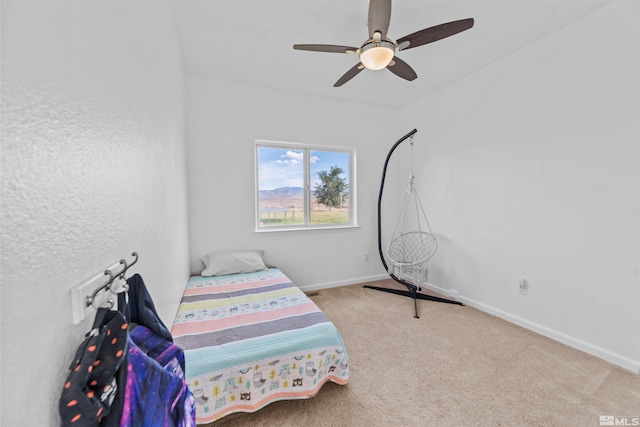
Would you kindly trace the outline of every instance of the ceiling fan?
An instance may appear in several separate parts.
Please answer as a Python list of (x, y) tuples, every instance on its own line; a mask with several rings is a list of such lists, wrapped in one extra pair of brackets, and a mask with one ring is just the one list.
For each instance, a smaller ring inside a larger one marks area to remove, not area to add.
[(387, 37), (387, 31), (390, 23), (391, 5), (391, 0), (370, 0), (369, 7), (368, 24), (369, 38), (359, 48), (350, 46), (319, 44), (297, 44), (292, 47), (298, 50), (337, 53), (355, 54), (359, 56), (359, 62), (345, 73), (334, 85), (335, 88), (341, 86), (357, 75), (365, 68), (372, 70), (378, 70), (386, 68), (398, 76), (409, 81), (416, 79), (417, 75), (412, 67), (395, 55), (396, 50), (400, 51), (416, 47), (443, 39), (471, 28), (474, 24), (474, 19), (470, 18), (442, 24), (421, 30), (403, 37), (395, 42)]

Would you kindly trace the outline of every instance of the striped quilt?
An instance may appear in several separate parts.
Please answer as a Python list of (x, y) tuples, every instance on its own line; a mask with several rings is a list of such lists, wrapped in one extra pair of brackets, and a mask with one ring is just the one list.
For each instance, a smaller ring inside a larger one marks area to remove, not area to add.
[(276, 400), (307, 398), (315, 395), (327, 380), (346, 385), (349, 375), (348, 358), (339, 332), (317, 306), (278, 269), (272, 268), (264, 271), (235, 275), (191, 278), (187, 285), (172, 328), (173, 341), (185, 351), (186, 380), (196, 400), (196, 418), (198, 424), (207, 424), (233, 412), (253, 412)]

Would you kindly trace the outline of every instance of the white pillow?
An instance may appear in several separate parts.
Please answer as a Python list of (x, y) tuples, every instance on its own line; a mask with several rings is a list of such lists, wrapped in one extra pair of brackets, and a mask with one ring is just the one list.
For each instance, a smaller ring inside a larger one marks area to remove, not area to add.
[(262, 258), (264, 250), (245, 250), (243, 251), (224, 251), (211, 253), (201, 258), (204, 268), (201, 274), (203, 276), (211, 276), (244, 273), (266, 270), (267, 268)]

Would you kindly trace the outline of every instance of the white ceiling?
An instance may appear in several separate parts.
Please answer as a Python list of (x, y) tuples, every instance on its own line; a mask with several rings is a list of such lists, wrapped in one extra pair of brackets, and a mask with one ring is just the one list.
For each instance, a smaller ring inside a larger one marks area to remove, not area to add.
[(173, 5), (187, 73), (220, 80), (397, 109), (410, 104), (526, 46), (608, 4), (613, 0), (397, 0), (393, 2), (388, 37), (395, 40), (421, 29), (460, 19), (474, 18), (476, 24), (471, 29), (439, 41), (396, 54), (412, 66), (419, 78), (409, 83), (386, 70), (374, 71), (365, 70), (339, 89), (332, 85), (359, 60), (353, 55), (293, 50), (292, 45), (300, 43), (334, 44), (359, 47), (367, 38), (368, 0), (174, 0)]

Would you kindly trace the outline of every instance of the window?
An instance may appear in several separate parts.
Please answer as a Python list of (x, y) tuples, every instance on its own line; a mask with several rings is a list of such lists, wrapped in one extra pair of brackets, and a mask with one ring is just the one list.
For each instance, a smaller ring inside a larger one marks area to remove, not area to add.
[(340, 147), (315, 146), (291, 143), (282, 143), (266, 141), (256, 141), (256, 230), (264, 231), (356, 226), (355, 203), (355, 152), (351, 149)]

